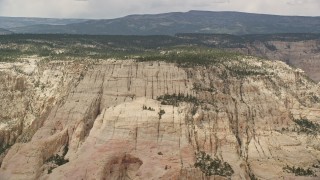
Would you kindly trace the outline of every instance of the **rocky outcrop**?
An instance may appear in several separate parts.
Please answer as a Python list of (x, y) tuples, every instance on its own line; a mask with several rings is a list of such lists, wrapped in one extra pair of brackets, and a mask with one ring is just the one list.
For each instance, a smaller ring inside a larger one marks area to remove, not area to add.
[(272, 60), (280, 60), (290, 65), (300, 69), (304, 70), (309, 77), (316, 82), (320, 82), (320, 75), (319, 71), (320, 65), (320, 41), (317, 39), (313, 40), (309, 40), (297, 41), (292, 40), (288, 41), (284, 40), (272, 40), (264, 42), (262, 41), (256, 41), (252, 43), (244, 44), (245, 48), (236, 48), (236, 50), (246, 54), (263, 57)]
[[(315, 131), (312, 135), (301, 131), (294, 119), (308, 119), (309, 123), (319, 124), (320, 108), (319, 86), (308, 80), (302, 71), (296, 70), (281, 62), (260, 61), (254, 58), (245, 58), (223, 63), (204, 66), (178, 66), (172, 63), (158, 62), (137, 62), (129, 60), (110, 60), (90, 62), (53, 62), (45, 64), (38, 63), (35, 68), (43, 68), (43, 72), (61, 72), (60, 76), (47, 76), (48, 87), (52, 87), (51, 94), (34, 92), (34, 96), (26, 95), (20, 96), (47, 110), (39, 119), (33, 118), (30, 125), (24, 125), (25, 119), (14, 120), (23, 124), (13, 141), (5, 140), (7, 144), (14, 144), (5, 155), (0, 170), (0, 179), (229, 179), (244, 179), (257, 178), (261, 179), (302, 178), (306, 176), (297, 176), (285, 170), (285, 166), (310, 167), (314, 175), (320, 176), (320, 169), (316, 167), (320, 159), (319, 134)], [(231, 177), (219, 172), (207, 178), (202, 168), (194, 167), (200, 152), (203, 152), (233, 169)], [(16, 91), (31, 92), (38, 89), (33, 86), (28, 86), (30, 79), (21, 75), (22, 81), (15, 77), (14, 83), (9, 83)], [(34, 132), (30, 141), (21, 141), (19, 135), (29, 131), (30, 127)], [(12, 112), (12, 117), (19, 111), (2, 103), (2, 107)], [(50, 97), (54, 98), (50, 105), (44, 104)], [(44, 78), (40, 70), (35, 77)], [(312, 180), (317, 177), (307, 176)]]
[(62, 101), (63, 97), (67, 95), (70, 87), (72, 87), (76, 80), (79, 79), (79, 73), (84, 69), (80, 63), (64, 62), (52, 62), (48, 63), (44, 60), (40, 60), (36, 58), (31, 58), (27, 59), (23, 59), (19, 62), (11, 63), (0, 63), (0, 85), (1, 91), (0, 95), (1, 99), (0, 108), (0, 148), (4, 149), (12, 145), (16, 142), (28, 142), (50, 113), (52, 109), (58, 102)]

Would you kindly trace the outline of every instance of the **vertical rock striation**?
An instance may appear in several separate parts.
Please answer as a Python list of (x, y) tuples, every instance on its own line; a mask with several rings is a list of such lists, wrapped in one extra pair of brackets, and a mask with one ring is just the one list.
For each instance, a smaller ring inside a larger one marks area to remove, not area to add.
[[(50, 105), (46, 114), (42, 119), (33, 119), (33, 123), (40, 122), (29, 142), (6, 140), (7, 144), (16, 142), (5, 156), (0, 169), (0, 179), (174, 179), (227, 179), (230, 177), (219, 174), (208, 177), (198, 168), (194, 166), (198, 152), (204, 152), (230, 165), (233, 171), (231, 179), (248, 179), (253, 177), (264, 179), (295, 178), (294, 174), (287, 173), (283, 169), (287, 164), (302, 167), (311, 167), (320, 159), (319, 134), (313, 136), (296, 131), (297, 125), (293, 120), (304, 118), (316, 123), (320, 123), (319, 87), (305, 78), (303, 73), (280, 62), (272, 62), (253, 59), (244, 59), (234, 62), (207, 66), (181, 67), (174, 64), (161, 62), (143, 62), (111, 60), (85, 64), (65, 62), (68, 66), (55, 65), (43, 67), (49, 71), (53, 68), (63, 68), (61, 76), (56, 76), (64, 83), (55, 85), (55, 100)], [(50, 157), (62, 157), (64, 163), (49, 162)], [(23, 80), (16, 80), (19, 85), (13, 85), (18, 89), (24, 89)], [(313, 168), (314, 173), (320, 175), (320, 169)], [(29, 128), (22, 128), (18, 134), (22, 134)], [(49, 76), (48, 81), (53, 82), (54, 76)], [(167, 98), (165, 103), (159, 96)], [(34, 100), (35, 96), (30, 97), (22, 96)], [(35, 89), (31, 87), (24, 91)], [(1, 138), (8, 138), (5, 134)], [(22, 119), (15, 122), (24, 122)], [(10, 107), (2, 104), (2, 107)]]

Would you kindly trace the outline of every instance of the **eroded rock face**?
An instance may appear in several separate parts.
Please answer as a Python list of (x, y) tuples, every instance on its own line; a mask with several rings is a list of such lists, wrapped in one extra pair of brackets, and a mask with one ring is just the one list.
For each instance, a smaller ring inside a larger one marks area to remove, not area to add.
[[(307, 80), (302, 72), (293, 69), (281, 62), (260, 61), (255, 59), (244, 59), (224, 65), (212, 65), (204, 67), (179, 67), (174, 64), (159, 62), (150, 62), (118, 61), (112, 60), (83, 64), (79, 62), (65, 62), (68, 66), (53, 64), (45, 66), (43, 71), (59, 68), (59, 72), (73, 72), (79, 76), (63, 73), (59, 78), (69, 83), (56, 84), (55, 93), (49, 97), (56, 97), (46, 115), (29, 142), (18, 142), (13, 145), (5, 156), (0, 169), (0, 179), (174, 179), (202, 179), (207, 177), (202, 171), (194, 166), (197, 153), (203, 151), (228, 163), (234, 171), (231, 179), (248, 179), (254, 176), (259, 179), (304, 178), (284, 171), (283, 168), (287, 165), (299, 167), (309, 167), (320, 177), (320, 168), (311, 167), (320, 161), (319, 134), (311, 135), (296, 131), (298, 125), (292, 120), (305, 118), (315, 123), (320, 123), (319, 86)], [(13, 87), (25, 92), (32, 91), (35, 87), (27, 88), (27, 80), (14, 80)], [(163, 95), (170, 95), (166, 98), (176, 98), (174, 106), (156, 99)], [(258, 76), (252, 71), (242, 71), (243, 64), (253, 69), (264, 69)], [(228, 179), (228, 177), (216, 175), (207, 178)], [(36, 91), (32, 97), (24, 97), (33, 100), (40, 95)], [(47, 81), (51, 82), (54, 77), (50, 76)], [(57, 160), (48, 162), (54, 156)], [(42, 120), (35, 119), (31, 122), (37, 122)], [(42, 96), (46, 101), (49, 96)], [(19, 133), (26, 131), (24, 127)], [(16, 122), (26, 122), (20, 119)]]
[(245, 45), (247, 47), (240, 50), (242, 53), (251, 54), (249, 55), (259, 56), (273, 60), (280, 60), (290, 65), (300, 69), (304, 70), (309, 77), (316, 82), (320, 82), (320, 74), (319, 70), (320, 66), (320, 40), (292, 41), (288, 41), (282, 40), (284, 41), (268, 41), (263, 43), (258, 41), (254, 43)]
[[(70, 88), (75, 85), (77, 80), (79, 79), (79, 74), (85, 69), (81, 63), (63, 62), (53, 62), (47, 63), (36, 58), (30, 58), (28, 59), (23, 59), (19, 62), (13, 63), (0, 63), (0, 95), (1, 99), (0, 108), (0, 148), (4, 148), (9, 147), (16, 142), (28, 142), (50, 113), (53, 107), (67, 95)], [(2, 161), (0, 157), (0, 165)]]

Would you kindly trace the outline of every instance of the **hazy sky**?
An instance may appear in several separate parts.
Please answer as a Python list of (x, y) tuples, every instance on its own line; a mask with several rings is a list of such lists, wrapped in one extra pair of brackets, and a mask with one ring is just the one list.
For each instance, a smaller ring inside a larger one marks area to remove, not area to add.
[(125, 16), (131, 14), (150, 14), (168, 12), (182, 12), (192, 10), (228, 11), (236, 11), (268, 14), (291, 15), (316, 16), (320, 16), (320, 0), (0, 0), (0, 16), (48, 17), (61, 18), (92, 18), (105, 19)]

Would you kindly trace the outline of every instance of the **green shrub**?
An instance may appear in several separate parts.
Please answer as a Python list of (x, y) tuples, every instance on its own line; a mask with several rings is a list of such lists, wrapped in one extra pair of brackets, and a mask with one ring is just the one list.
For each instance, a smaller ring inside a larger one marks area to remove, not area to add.
[(224, 59), (229, 59), (238, 56), (239, 54), (224, 51), (203, 46), (204, 45), (195, 42), (191, 43), (187, 40), (169, 36), (115, 36), (71, 35), (24, 35), (16, 35), (0, 36), (0, 44), (5, 45), (0, 48), (0, 61), (11, 61), (23, 56), (30, 56), (35, 55), (41, 57), (47, 57), (51, 59), (72, 59), (77, 58), (81, 59), (85, 58), (98, 59), (106, 59), (110, 58), (123, 59), (135, 59), (139, 61), (160, 61), (173, 62), (182, 65), (200, 65), (218, 62)]
[(6, 145), (1, 147), (0, 148), (0, 155), (6, 152), (12, 145)]
[(157, 97), (157, 99), (159, 102), (160, 100), (162, 105), (169, 105), (178, 106), (180, 102), (187, 102), (192, 103), (196, 105), (200, 105), (198, 104), (200, 103), (196, 97), (190, 95), (184, 96), (186, 95), (179, 93), (180, 94), (175, 94), (175, 93), (171, 95), (167, 94)]
[(165, 114), (165, 111), (162, 109), (160, 109), (159, 113), (158, 111), (159, 119), (161, 119), (163, 114)]
[(64, 157), (57, 154), (56, 154), (52, 156), (47, 160), (47, 162), (51, 162), (59, 166), (60, 166), (70, 161), (68, 159), (64, 159)]
[(226, 162), (222, 162), (219, 158), (215, 157), (214, 159), (209, 155), (202, 151), (198, 153), (196, 157), (197, 158), (195, 164), (193, 165), (197, 168), (201, 168), (199, 169), (207, 176), (217, 175), (226, 177), (231, 176), (234, 172), (230, 165)]
[(320, 170), (320, 160), (317, 160), (317, 163), (313, 164), (312, 167), (315, 168), (319, 168)]
[(298, 130), (296, 130), (300, 133), (304, 133), (314, 135), (318, 135), (320, 132), (320, 125), (311, 121), (307, 119), (295, 119), (294, 121), (298, 126)]
[(211, 93), (215, 91), (215, 88), (211, 87), (210, 88), (204, 87), (200, 84), (198, 83), (194, 83), (193, 86), (193, 90), (200, 91), (206, 91), (211, 92)]
[(46, 160), (46, 163), (51, 163), (57, 166), (52, 166), (48, 169), (48, 174), (52, 173), (52, 170), (58, 166), (60, 166), (69, 162), (69, 160), (67, 159), (65, 159), (65, 155), (67, 154), (68, 150), (68, 145), (64, 146), (64, 147), (62, 155), (56, 154), (52, 156)]
[(257, 177), (253, 174), (251, 173), (249, 174), (250, 180), (258, 180), (258, 178), (255, 178)]
[(155, 109), (150, 107), (148, 107), (144, 105), (143, 104), (143, 108), (142, 106), (143, 110), (154, 111), (155, 111)]
[(292, 166), (292, 167), (287, 165), (287, 166), (284, 167), (283, 170), (289, 173), (294, 173), (296, 177), (297, 176), (311, 176), (315, 177), (316, 175), (310, 168), (304, 169), (300, 167), (298, 167)]

